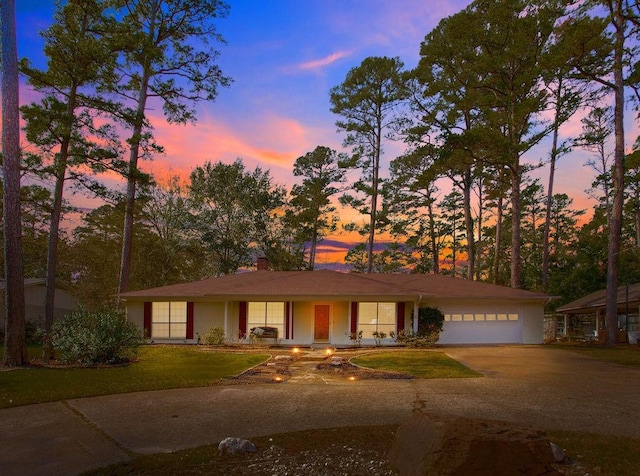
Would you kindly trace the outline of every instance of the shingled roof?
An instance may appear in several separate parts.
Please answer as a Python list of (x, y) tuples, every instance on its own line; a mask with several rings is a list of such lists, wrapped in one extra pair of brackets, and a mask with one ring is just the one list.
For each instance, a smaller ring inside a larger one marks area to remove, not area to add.
[[(557, 308), (557, 312), (570, 314), (571, 313), (591, 313), (597, 310), (604, 310), (606, 307), (606, 288), (590, 294)], [(637, 284), (627, 285), (618, 287), (617, 292), (617, 302), (618, 310), (624, 312), (627, 302), (631, 308), (637, 308), (640, 304), (640, 283)]]
[(265, 299), (278, 296), (286, 296), (291, 299), (329, 298), (358, 299), (366, 298), (381, 299), (449, 298), (520, 300), (538, 301), (551, 299), (549, 295), (446, 276), (428, 274), (371, 274), (345, 273), (328, 270), (310, 271), (288, 271), (284, 272), (262, 270), (212, 278), (199, 281), (124, 293), (119, 296), (124, 300), (133, 300), (163, 298), (208, 298), (213, 300), (230, 299)]

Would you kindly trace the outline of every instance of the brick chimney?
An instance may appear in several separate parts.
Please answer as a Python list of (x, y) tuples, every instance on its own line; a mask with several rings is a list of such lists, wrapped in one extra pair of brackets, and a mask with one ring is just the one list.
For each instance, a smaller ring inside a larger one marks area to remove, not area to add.
[(257, 260), (256, 266), (258, 271), (263, 270), (270, 270), (269, 261), (266, 257), (259, 257)]

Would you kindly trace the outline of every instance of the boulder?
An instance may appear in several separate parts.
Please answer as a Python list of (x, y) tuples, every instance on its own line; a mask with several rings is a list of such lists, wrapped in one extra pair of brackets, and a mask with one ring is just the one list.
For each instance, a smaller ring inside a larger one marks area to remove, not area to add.
[(253, 453), (257, 451), (256, 446), (250, 441), (245, 439), (234, 437), (227, 437), (219, 443), (218, 450), (223, 453), (236, 454), (249, 453)]

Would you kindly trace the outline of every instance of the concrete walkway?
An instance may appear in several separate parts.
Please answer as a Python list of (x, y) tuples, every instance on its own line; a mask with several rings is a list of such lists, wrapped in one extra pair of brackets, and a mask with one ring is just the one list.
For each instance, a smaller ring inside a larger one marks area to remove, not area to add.
[(451, 357), (484, 374), (483, 378), (447, 380), (373, 380), (349, 381), (300, 375), (283, 384), (232, 385), (105, 396), (0, 410), (0, 468), (5, 475), (70, 475), (111, 463), (128, 460), (132, 455), (171, 451), (218, 442), (226, 436), (252, 437), (289, 431), (340, 426), (403, 423), (417, 412), (436, 413), (501, 420), (539, 429), (570, 429), (640, 438), (640, 370), (594, 360), (571, 352), (538, 346), (443, 347)]

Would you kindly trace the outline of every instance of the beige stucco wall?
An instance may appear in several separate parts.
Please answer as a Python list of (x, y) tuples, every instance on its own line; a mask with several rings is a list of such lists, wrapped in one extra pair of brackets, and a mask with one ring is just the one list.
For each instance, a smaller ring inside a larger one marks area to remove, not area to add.
[[(508, 343), (537, 344), (543, 341), (543, 303), (501, 302), (479, 301), (465, 301), (449, 302), (445, 300), (432, 300), (428, 302), (424, 301), (419, 305), (436, 307), (446, 314), (484, 313), (483, 314), (517, 313), (519, 317), (517, 321), (468, 322), (445, 322), (443, 331), (440, 338), (440, 344), (479, 343)], [(327, 303), (330, 307), (330, 343), (334, 345), (349, 345), (354, 343), (349, 339), (350, 323), (350, 301), (297, 301), (292, 304), (292, 337), (286, 339), (286, 333), (280, 337), (279, 342), (288, 345), (308, 345), (313, 343), (314, 321), (314, 305)], [(196, 302), (194, 304), (194, 337), (203, 336), (209, 327), (215, 325), (224, 328), (226, 337), (229, 342), (250, 342), (248, 339), (239, 341), (237, 336), (239, 328), (239, 303), (233, 300), (227, 304), (223, 302)], [(128, 302), (127, 307), (128, 318), (142, 329), (144, 322), (143, 302)], [(406, 303), (405, 310), (404, 329), (411, 330), (411, 320), (413, 313), (413, 303)], [(362, 345), (374, 345), (374, 339), (366, 337), (362, 340)], [(387, 343), (392, 343), (392, 339), (387, 339)], [(225, 324), (225, 305), (227, 319)]]
[[(46, 290), (44, 284), (41, 285), (35, 285), (25, 286), (24, 292), (25, 294), (25, 317), (26, 321), (37, 326), (44, 326), (44, 305)], [(77, 300), (69, 291), (58, 288), (55, 294), (55, 301), (54, 318), (59, 318), (74, 311), (77, 306)], [(4, 293), (0, 293), (0, 327), (4, 327), (5, 317)]]

